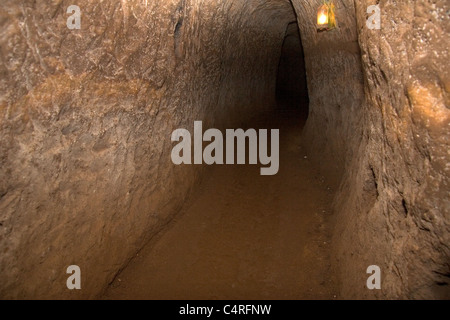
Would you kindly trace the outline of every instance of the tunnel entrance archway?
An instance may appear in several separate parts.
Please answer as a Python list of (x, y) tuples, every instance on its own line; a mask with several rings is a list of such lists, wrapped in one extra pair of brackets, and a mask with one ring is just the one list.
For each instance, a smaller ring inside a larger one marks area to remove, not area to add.
[(288, 24), (286, 30), (281, 52), (277, 75), (276, 92), (276, 97), (278, 104), (284, 107), (296, 108), (300, 108), (306, 117), (308, 114), (308, 108), (309, 102), (304, 54), (299, 28), (296, 21)]

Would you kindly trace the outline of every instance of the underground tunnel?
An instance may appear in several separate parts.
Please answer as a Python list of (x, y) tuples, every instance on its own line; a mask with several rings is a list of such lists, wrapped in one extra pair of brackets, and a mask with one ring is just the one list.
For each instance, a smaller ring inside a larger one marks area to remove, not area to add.
[(281, 50), (280, 60), (278, 66), (276, 88), (276, 96), (277, 104), (282, 105), (285, 103), (290, 104), (294, 107), (304, 106), (304, 110), (307, 116), (308, 107), (308, 92), (304, 56), (298, 24), (297, 22), (290, 22), (287, 27)]
[[(450, 298), (449, 95), (449, 1), (440, 0), (406, 1), (332, 0), (327, 12), (335, 18), (337, 25), (318, 30), (318, 12), (323, 0), (122, 0), (100, 1), (87, 0), (23, 1), (0, 1), (0, 134), (0, 299), (446, 299)], [(259, 144), (253, 148), (250, 134), (241, 141), (249, 141), (242, 164), (219, 164), (220, 147), (209, 155), (217, 163), (205, 164), (207, 146), (219, 141), (205, 138), (208, 133), (255, 129)], [(200, 164), (174, 163), (171, 158), (175, 144), (172, 133), (181, 128), (191, 133), (195, 144), (194, 123), (201, 121), (204, 135), (200, 140)], [(274, 175), (260, 175), (261, 163), (252, 163), (252, 151), (260, 151), (264, 139), (270, 152), (279, 146), (279, 169)], [(376, 286), (370, 287), (371, 270), (382, 270)], [(79, 280), (71, 277), (80, 271)]]

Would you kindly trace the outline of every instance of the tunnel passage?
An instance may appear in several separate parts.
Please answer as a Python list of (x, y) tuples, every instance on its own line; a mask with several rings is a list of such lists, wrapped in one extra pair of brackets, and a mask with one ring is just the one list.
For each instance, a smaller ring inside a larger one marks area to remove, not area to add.
[(285, 104), (287, 103), (293, 107), (302, 108), (304, 114), (308, 115), (308, 106), (309, 102), (304, 55), (302, 43), (297, 22), (296, 21), (288, 24), (282, 46), (280, 60), (277, 73), (276, 96), (277, 102), (280, 104)]
[[(367, 27), (368, 8), (374, 1), (335, 0), (337, 29), (327, 32), (317, 33), (317, 11), (323, 0), (240, 0), (76, 1), (82, 16), (80, 29), (68, 29), (68, 1), (3, 0), (0, 4), (0, 86), (0, 253), (0, 298), (97, 298), (135, 254), (174, 220), (205, 172), (199, 166), (177, 167), (170, 161), (171, 133), (178, 128), (191, 128), (194, 121), (203, 120), (205, 127), (235, 127), (262, 112), (270, 112), (276, 104), (277, 73), (288, 24), (297, 19), (303, 45), (310, 113), (301, 140), (306, 154), (297, 154), (301, 161), (312, 161), (330, 181), (330, 190), (336, 192), (332, 212), (336, 221), (330, 251), (335, 272), (341, 284), (340, 298), (440, 298), (449, 296), (449, 154), (448, 23), (449, 1), (380, 1), (383, 23), (379, 31)], [(83, 290), (67, 291), (67, 265), (80, 265), (83, 276)], [(382, 269), (382, 290), (365, 289), (367, 266), (374, 264)], [(288, 151), (299, 152), (298, 132), (287, 135)], [(270, 198), (278, 211), (285, 203), (281, 197)], [(291, 84), (280, 80), (290, 74), (281, 72), (279, 86), (289, 90)], [(303, 181), (300, 176), (285, 174), (287, 182)], [(239, 191), (243, 187), (237, 184), (229, 188)]]

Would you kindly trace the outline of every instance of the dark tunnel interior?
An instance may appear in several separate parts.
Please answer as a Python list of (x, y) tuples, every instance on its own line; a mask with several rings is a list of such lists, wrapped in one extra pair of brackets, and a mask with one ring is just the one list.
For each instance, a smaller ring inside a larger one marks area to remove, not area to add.
[(303, 47), (297, 22), (296, 21), (288, 24), (281, 51), (280, 61), (278, 67), (276, 87), (276, 98), (278, 103), (288, 105), (299, 108), (302, 108), (303, 113), (307, 115), (309, 102), (305, 63)]
[(450, 286), (450, 127), (449, 0), (108, 0), (0, 1), (0, 299), (130, 299), (227, 300), (450, 299)]

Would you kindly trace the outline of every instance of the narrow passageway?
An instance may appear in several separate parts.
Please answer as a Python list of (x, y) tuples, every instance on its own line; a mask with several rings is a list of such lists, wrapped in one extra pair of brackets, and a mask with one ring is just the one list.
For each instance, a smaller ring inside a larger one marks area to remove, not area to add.
[(307, 119), (309, 106), (303, 50), (297, 23), (289, 23), (282, 46), (276, 81), (277, 106), (264, 113), (255, 115), (243, 129), (280, 129), (280, 167), (278, 173), (272, 176), (261, 176), (257, 165), (221, 165), (207, 168), (204, 179), (194, 194), (168, 228), (153, 238), (114, 279), (105, 295), (105, 299), (334, 299), (338, 292), (330, 261), (331, 221), (331, 204), (334, 190), (309, 160), (301, 146), (302, 131)]
[(274, 113), (255, 121), (252, 128), (280, 128), (280, 170), (276, 176), (259, 176), (259, 166), (242, 165), (220, 166), (210, 167), (199, 189), (168, 228), (145, 246), (123, 271), (119, 273), (104, 297), (110, 299), (256, 299), (327, 299), (336, 297), (337, 292), (332, 270), (330, 270), (330, 204), (333, 192), (331, 188), (308, 160), (300, 146), (301, 131), (305, 120), (303, 111), (285, 105)]
[[(1, 0), (0, 5), (0, 209), (0, 299), (378, 299), (449, 299), (450, 295), (450, 196), (450, 85), (448, 57), (450, 1), (443, 0), (398, 1), (394, 0), (129, 0), (25, 1)], [(223, 142), (227, 129), (280, 129), (280, 151), (276, 175), (260, 175), (263, 165), (207, 164), (227, 153), (227, 149), (202, 154), (197, 124), (214, 136), (214, 142), (203, 136), (204, 147)], [(179, 155), (174, 161), (174, 149), (181, 144)]]

